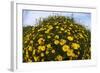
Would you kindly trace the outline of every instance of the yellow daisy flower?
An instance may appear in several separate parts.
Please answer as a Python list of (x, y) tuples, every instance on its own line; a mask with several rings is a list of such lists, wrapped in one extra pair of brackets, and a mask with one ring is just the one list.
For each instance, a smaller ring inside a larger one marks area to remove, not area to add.
[(68, 31), (67, 34), (70, 35), (72, 34)]
[(56, 26), (56, 28), (59, 28), (59, 26)]
[(46, 47), (45, 49), (45, 46), (38, 46), (38, 49), (42, 51), (45, 51)]
[(72, 36), (68, 36), (67, 38), (69, 41), (73, 41), (74, 38)]
[(32, 46), (29, 46), (28, 49), (30, 51), (32, 51)]
[(60, 41), (60, 45), (64, 45), (66, 42), (66, 40), (65, 39), (61, 39)]
[(41, 38), (39, 38), (38, 41), (39, 44), (44, 44), (45, 39)]
[(63, 51), (65, 52), (69, 51), (70, 47), (68, 45), (64, 45), (62, 48)]
[(51, 44), (47, 44), (47, 48), (51, 48)]
[(44, 52), (46, 53), (47, 56), (49, 53), (49, 51)]
[(74, 54), (72, 49), (67, 52), (67, 56), (75, 57), (75, 54)]
[(63, 29), (65, 28), (60, 28), (61, 31), (65, 30)]
[(50, 29), (49, 29), (45, 31), (45, 33), (49, 33)]
[(41, 53), (41, 57), (44, 57), (44, 53)]
[(48, 39), (52, 37), (51, 36), (47, 36)]
[(55, 58), (59, 61), (62, 61), (63, 59), (64, 58), (60, 55), (59, 55)]
[(71, 47), (74, 49), (76, 49), (80, 48), (80, 45), (76, 43), (72, 43)]
[(53, 26), (49, 25), (48, 27), (49, 29), (53, 29)]
[(60, 41), (56, 40), (55, 39), (54, 44), (58, 45), (60, 43), (58, 42)]
[(55, 39), (59, 39), (59, 35), (55, 35)]

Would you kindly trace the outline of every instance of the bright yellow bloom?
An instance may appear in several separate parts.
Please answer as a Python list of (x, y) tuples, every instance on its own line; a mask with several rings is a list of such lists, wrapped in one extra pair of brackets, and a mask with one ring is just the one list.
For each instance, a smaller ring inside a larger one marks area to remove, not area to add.
[(54, 44), (58, 45), (60, 43), (58, 42), (60, 41), (56, 40), (55, 39)]
[(56, 34), (55, 39), (59, 39), (59, 35), (57, 35)]
[(51, 48), (51, 44), (47, 44), (47, 48)]
[(72, 49), (71, 49), (67, 52), (67, 56), (75, 57), (75, 55)]
[(65, 39), (61, 39), (60, 41), (60, 45), (64, 45), (66, 42), (66, 40)]
[(63, 59), (64, 58), (60, 55), (59, 55), (55, 58), (59, 61), (62, 61)]
[(38, 49), (42, 51), (45, 51), (45, 46), (38, 46)]
[(63, 51), (65, 52), (69, 51), (70, 47), (68, 45), (64, 45), (62, 48)]
[(72, 43), (71, 47), (74, 49), (76, 49), (80, 48), (80, 45), (76, 43)]
[(69, 41), (73, 41), (74, 38), (72, 36), (68, 36), (67, 38)]
[(29, 46), (28, 49), (30, 51), (32, 51), (32, 46)]
[(39, 44), (44, 44), (45, 39), (41, 38), (39, 38), (38, 41)]

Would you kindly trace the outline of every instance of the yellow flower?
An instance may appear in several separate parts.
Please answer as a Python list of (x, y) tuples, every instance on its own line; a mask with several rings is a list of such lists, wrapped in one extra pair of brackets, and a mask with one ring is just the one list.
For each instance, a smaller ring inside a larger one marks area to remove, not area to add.
[(45, 51), (45, 46), (38, 46), (38, 49), (42, 51)]
[(68, 45), (64, 45), (62, 48), (63, 51), (65, 52), (69, 51), (70, 47)]
[(56, 26), (56, 28), (59, 28), (59, 26)]
[(71, 47), (74, 49), (76, 49), (80, 48), (80, 45), (76, 43), (72, 43)]
[(64, 45), (66, 42), (66, 40), (65, 39), (61, 39), (60, 41), (60, 45)]
[(69, 41), (73, 41), (73, 37), (72, 36), (68, 36), (67, 38)]
[(48, 25), (49, 29), (53, 29), (53, 26), (49, 25), (49, 27)]
[(57, 22), (53, 24), (55, 25), (59, 24), (57, 23)]
[(47, 48), (51, 48), (51, 44), (47, 44)]
[(30, 51), (32, 51), (32, 46), (29, 46), (28, 49)]
[(59, 55), (55, 58), (59, 61), (62, 61), (63, 59), (64, 58), (60, 55)]
[(38, 41), (39, 44), (44, 44), (44, 40), (45, 41), (43, 38), (39, 38)]
[(67, 32), (67, 30), (64, 31)]
[(45, 31), (45, 33), (49, 33), (50, 29), (49, 29)]
[(55, 39), (59, 39), (59, 36), (57, 35), (56, 34)]
[(78, 52), (78, 56), (80, 54), (79, 50)]
[(44, 57), (44, 53), (41, 53), (41, 57)]
[(26, 49), (26, 54), (27, 56), (28, 52)]
[(55, 50), (54, 49), (50, 52), (55, 53)]
[(68, 31), (67, 34), (70, 35), (72, 34)]
[(60, 41), (56, 40), (55, 39), (54, 44), (58, 45), (60, 43), (58, 42)]
[(46, 53), (47, 56), (49, 53), (49, 51), (44, 52)]
[(71, 49), (67, 52), (67, 56), (75, 57), (75, 54), (74, 54), (72, 49)]
[(65, 28), (61, 28), (59, 29), (63, 31), (64, 29)]
[(27, 43), (27, 41), (23, 42), (26, 43)]
[(51, 36), (47, 36), (48, 39), (52, 37)]

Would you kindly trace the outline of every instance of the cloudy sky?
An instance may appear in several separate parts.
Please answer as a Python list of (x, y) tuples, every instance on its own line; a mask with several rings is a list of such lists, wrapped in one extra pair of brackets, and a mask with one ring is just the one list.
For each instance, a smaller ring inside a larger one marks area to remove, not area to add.
[(73, 13), (73, 18), (74, 18), (76, 22), (81, 23), (81, 24), (86, 26), (86, 27), (90, 29), (91, 21), (91, 14), (89, 13), (78, 13), (80, 12), (77, 13), (73, 12), (57, 12), (43, 11), (37, 11), (27, 10), (23, 10), (22, 16), (23, 14), (22, 22), (23, 20), (23, 26), (33, 25), (34, 26), (35, 25), (37, 20), (41, 17), (41, 18), (45, 18), (51, 15), (55, 15), (59, 14), (60, 15), (67, 16), (71, 17), (72, 15), (72, 13)]

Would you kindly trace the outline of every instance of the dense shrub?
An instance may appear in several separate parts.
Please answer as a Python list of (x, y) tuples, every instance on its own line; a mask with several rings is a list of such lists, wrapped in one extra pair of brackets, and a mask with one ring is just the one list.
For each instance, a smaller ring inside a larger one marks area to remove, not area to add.
[(62, 16), (47, 16), (49, 17), (42, 19), (44, 20), (39, 20), (37, 24), (34, 26), (27, 26), (23, 27), (23, 62), (32, 62), (49, 61), (54, 61), (71, 60), (78, 60), (91, 59), (91, 35), (90, 30), (86, 29), (86, 27), (81, 25), (80, 24), (75, 22), (74, 19), (68, 17)]

